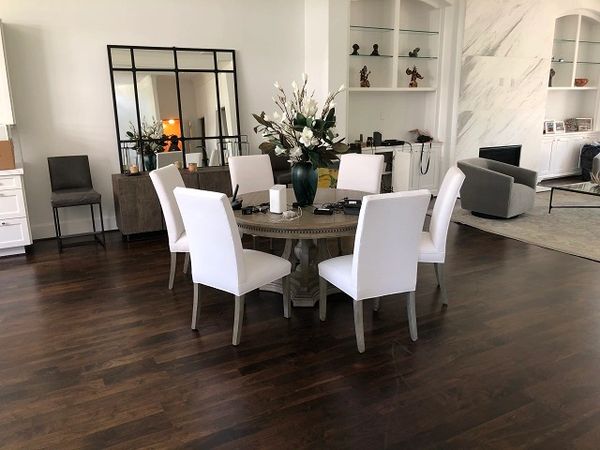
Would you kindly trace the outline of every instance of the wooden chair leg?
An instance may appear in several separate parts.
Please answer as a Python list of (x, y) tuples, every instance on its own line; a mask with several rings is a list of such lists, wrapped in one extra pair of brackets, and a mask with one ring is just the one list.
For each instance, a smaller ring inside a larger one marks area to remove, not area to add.
[(444, 269), (444, 263), (434, 263), (434, 268), (439, 287), (440, 287), (441, 294), (444, 305), (448, 305), (448, 299), (445, 282)]
[(326, 321), (327, 299), (327, 282), (324, 278), (320, 278), (319, 291), (320, 296), (319, 299), (319, 316), (321, 321)]
[(171, 252), (170, 261), (170, 269), (169, 282), (168, 286), (169, 290), (172, 290), (174, 285), (175, 272), (176, 268), (177, 254), (176, 252)]
[(290, 287), (290, 283), (289, 276), (287, 276), (282, 279), (283, 302), (284, 314), (284, 318), (289, 319), (290, 317), (291, 306)]
[(355, 330), (357, 346), (359, 353), (364, 353), (365, 349), (364, 330), (363, 307), (363, 301), (353, 301)]
[(189, 269), (190, 261), (190, 256), (189, 252), (186, 252), (185, 255), (183, 270), (183, 273), (187, 274)]
[(234, 322), (233, 331), (232, 344), (235, 346), (239, 345), (241, 338), (241, 333), (244, 311), (244, 306), (245, 296), (243, 295), (241, 296), (235, 296), (235, 303)]
[(415, 296), (415, 292), (408, 292), (407, 308), (410, 336), (413, 341), (415, 341), (418, 339), (417, 326), (416, 315)]
[(200, 300), (200, 287), (198, 283), (193, 283), (193, 305), (192, 318), (191, 327), (194, 331), (198, 329), (198, 325), (200, 314), (200, 309), (201, 305)]

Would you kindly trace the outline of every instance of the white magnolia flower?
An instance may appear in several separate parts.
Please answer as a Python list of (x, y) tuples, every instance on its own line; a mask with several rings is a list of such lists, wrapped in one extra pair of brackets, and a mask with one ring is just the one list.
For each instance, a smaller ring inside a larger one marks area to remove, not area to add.
[(273, 112), (272, 116), (274, 121), (280, 120), (281, 118), (280, 114), (276, 111), (274, 112)]
[(286, 150), (283, 148), (279, 146), (276, 146), (275, 150), (275, 154), (278, 156), (279, 156), (286, 153)]
[(289, 154), (292, 160), (293, 159), (298, 160), (302, 157), (303, 153), (301, 149), (299, 147), (295, 147), (290, 150)]
[(298, 91), (298, 86), (296, 82), (297, 81), (293, 81), (291, 84), (292, 87), (294, 91)]
[(314, 135), (312, 130), (305, 126), (300, 137), (299, 141), (304, 145), (308, 147), (312, 144), (313, 138)]
[(274, 83), (274, 87), (277, 89), (280, 89), (280, 86), (278, 82), (277, 81)]
[(314, 117), (316, 114), (318, 110), (318, 106), (316, 101), (315, 100), (311, 98), (306, 102), (302, 105), (302, 109), (301, 113), (306, 117)]
[(338, 88), (337, 92), (339, 93), (343, 91), (345, 89), (345, 85), (343, 84)]

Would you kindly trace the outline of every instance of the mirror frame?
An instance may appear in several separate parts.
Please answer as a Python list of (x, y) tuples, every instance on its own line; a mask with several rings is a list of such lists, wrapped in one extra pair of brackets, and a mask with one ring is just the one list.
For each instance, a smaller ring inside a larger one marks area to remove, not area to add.
[[(183, 167), (187, 167), (186, 154), (186, 142), (202, 140), (218, 140), (220, 149), (220, 166), (228, 165), (225, 159), (225, 143), (234, 139), (237, 143), (238, 154), (242, 153), (242, 135), (240, 131), (240, 120), (235, 49), (217, 49), (174, 47), (141, 46), (119, 45), (107, 45), (109, 67), (119, 160), (121, 173), (128, 173), (129, 169), (123, 160), (123, 149), (132, 144), (137, 144), (141, 147), (143, 143), (149, 141), (141, 139), (135, 140), (123, 139), (120, 133), (114, 72), (128, 72), (132, 74), (136, 113), (136, 122), (138, 137), (140, 133), (142, 124), (138, 94), (138, 83), (137, 72), (162, 72), (175, 74), (176, 95), (179, 120), (180, 137), (182, 152)], [(217, 107), (217, 113), (219, 134), (215, 136), (206, 136), (202, 138), (191, 136), (186, 136), (183, 120), (179, 73), (214, 73)], [(234, 86), (237, 134), (224, 135), (221, 113), (221, 96), (219, 85), (219, 77), (220, 73), (232, 73)], [(173, 51), (174, 68), (155, 68), (149, 67), (137, 68), (135, 62), (135, 50)], [(179, 69), (177, 57), (178, 52), (191, 52), (212, 53), (213, 69)], [(112, 49), (128, 50), (131, 58), (131, 67), (114, 67)], [(219, 69), (218, 53), (231, 53), (233, 69)], [(208, 157), (205, 148), (202, 152), (203, 168), (208, 167)], [(140, 158), (141, 162), (140, 171), (146, 171), (144, 158)]]

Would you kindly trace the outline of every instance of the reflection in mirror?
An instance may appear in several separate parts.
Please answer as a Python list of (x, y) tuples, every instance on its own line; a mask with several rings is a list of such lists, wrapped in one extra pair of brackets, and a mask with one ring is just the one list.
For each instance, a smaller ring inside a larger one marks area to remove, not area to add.
[[(158, 121), (162, 123), (163, 134), (170, 137), (173, 136), (181, 137), (180, 124), (178, 109), (176, 82), (174, 73), (166, 72), (146, 72), (138, 71), (136, 75), (137, 80), (140, 115), (143, 124), (150, 124)], [(181, 150), (181, 144), (177, 142), (175, 147)], [(170, 149), (166, 145), (165, 150)]]
[(113, 68), (132, 68), (131, 59), (131, 54), (129, 49), (113, 48), (111, 50), (111, 59)]
[(209, 164), (209, 157), (213, 150), (218, 147), (218, 138), (213, 139), (196, 139), (186, 140), (185, 147), (186, 163), (196, 163), (200, 167), (207, 167)]
[(116, 71), (114, 74), (114, 88), (119, 129), (119, 134), (122, 140), (127, 139), (126, 132), (130, 130), (130, 124), (136, 124), (137, 122), (136, 107), (132, 72), (122, 72)]
[(184, 130), (185, 135), (194, 138), (216, 137), (220, 135), (219, 130), (218, 117), (216, 113), (217, 109), (217, 98), (215, 77), (215, 73), (199, 72), (181, 72), (179, 75), (179, 82)]
[(223, 135), (224, 136), (234, 136), (238, 135), (237, 122), (236, 99), (235, 92), (234, 73), (218, 73), (219, 85), (219, 90), (221, 111), (220, 111)]
[(233, 54), (230, 52), (217, 52), (217, 59), (218, 69), (221, 70), (233, 70)]
[(150, 68), (165, 69), (174, 69), (174, 56), (172, 50), (156, 50), (134, 49), (134, 56), (136, 68), (141, 69), (145, 68), (152, 69)]
[(177, 56), (178, 68), (184, 70), (188, 69), (205, 70), (214, 70), (214, 61), (213, 52), (193, 51), (183, 51), (177, 50)]

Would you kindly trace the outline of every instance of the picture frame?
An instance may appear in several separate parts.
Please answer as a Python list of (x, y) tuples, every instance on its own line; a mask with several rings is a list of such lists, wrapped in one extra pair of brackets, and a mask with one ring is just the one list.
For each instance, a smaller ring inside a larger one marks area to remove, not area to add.
[(593, 122), (592, 118), (576, 118), (577, 127), (579, 132), (586, 131), (592, 131), (593, 127), (592, 128)]
[(555, 121), (554, 124), (554, 132), (557, 134), (561, 134), (566, 132), (565, 125), (564, 121)]
[(553, 120), (548, 120), (544, 121), (544, 134), (555, 134), (555, 121)]

